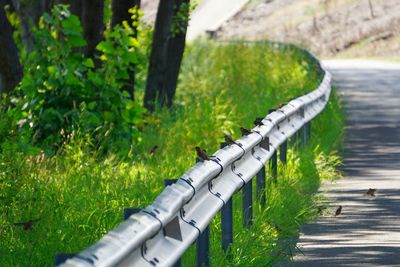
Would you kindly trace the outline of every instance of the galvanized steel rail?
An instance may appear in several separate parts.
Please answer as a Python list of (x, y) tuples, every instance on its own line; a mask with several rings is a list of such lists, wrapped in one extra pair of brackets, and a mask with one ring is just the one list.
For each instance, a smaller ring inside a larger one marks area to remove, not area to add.
[(323, 74), (323, 79), (318, 88), (307, 94), (291, 101), (286, 105), (267, 115), (262, 121), (264, 125), (253, 128), (251, 134), (243, 136), (233, 144), (224, 147), (214, 153), (209, 161), (198, 162), (179, 178), (176, 183), (167, 186), (151, 205), (132, 215), (117, 227), (108, 233), (99, 241), (60, 265), (64, 267), (115, 266), (135, 266), (139, 267), (154, 266), (171, 266), (175, 264), (189, 247), (196, 241), (207, 228), (211, 221), (222, 208), (231, 205), (230, 198), (237, 192), (249, 184), (253, 177), (261, 171), (273, 155), (276, 161), (276, 152), (282, 144), (286, 145), (287, 140), (298, 131), (308, 127), (303, 127), (323, 110), (329, 99), (331, 88), (331, 76), (329, 72), (323, 70), (318, 63), (318, 67)]

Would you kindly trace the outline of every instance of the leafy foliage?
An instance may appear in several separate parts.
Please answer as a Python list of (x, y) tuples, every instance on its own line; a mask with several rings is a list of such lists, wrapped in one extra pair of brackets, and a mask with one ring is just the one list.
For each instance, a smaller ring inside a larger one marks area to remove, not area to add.
[(176, 6), (174, 7), (176, 14), (172, 19), (172, 23), (170, 27), (170, 32), (172, 37), (174, 37), (179, 34), (186, 32), (188, 25), (190, 17), (189, 14), (195, 9), (196, 5), (192, 5), (189, 3), (182, 3), (178, 6), (180, 7)]
[(105, 38), (97, 47), (100, 52), (101, 65), (96, 67), (93, 58), (86, 58), (81, 49), (86, 43), (82, 35), (82, 30), (78, 17), (74, 15), (64, 5), (56, 5), (52, 11), (52, 15), (46, 14), (41, 18), (38, 29), (33, 30), (37, 48), (24, 59), (24, 77), (17, 93), (21, 96), (13, 99), (19, 112), (18, 125), (33, 133), (33, 142), (40, 144), (49, 151), (54, 151), (65, 141), (71, 138), (75, 134), (95, 136), (93, 144), (100, 149), (109, 149), (111, 144), (122, 143), (118, 148), (129, 148), (131, 142), (138, 137), (137, 125), (143, 122), (144, 108), (132, 100), (127, 93), (120, 90), (124, 80), (129, 79), (128, 70), (142, 71), (140, 67), (144, 65), (145, 57), (138, 51), (139, 44), (137, 39), (133, 37), (133, 29), (126, 23), (122, 26), (117, 26), (111, 31), (107, 32)]

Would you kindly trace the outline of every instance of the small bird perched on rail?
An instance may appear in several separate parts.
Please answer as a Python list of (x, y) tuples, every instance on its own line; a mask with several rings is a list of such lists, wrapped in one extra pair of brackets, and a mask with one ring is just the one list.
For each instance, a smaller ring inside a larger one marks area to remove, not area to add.
[(230, 145), (232, 144), (236, 144), (236, 143), (230, 135), (226, 134), (225, 133), (224, 138), (225, 142)]
[(277, 109), (279, 109), (286, 105), (285, 103), (283, 103), (279, 104), (276, 108)]
[(197, 146), (195, 147), (198, 158), (199, 158), (203, 161), (207, 161), (210, 160), (210, 159), (206, 153), (206, 152), (201, 149), (201, 148)]
[(31, 220), (26, 222), (22, 222), (14, 223), (14, 226), (21, 227), (26, 231), (30, 230), (34, 224), (38, 222), (41, 218), (37, 218), (39, 219)]
[(243, 127), (240, 127), (240, 129), (242, 136), (251, 134), (252, 132), (252, 131)]
[(335, 213), (335, 217), (341, 214), (342, 208), (342, 207), (340, 204)]
[(255, 126), (262, 126), (265, 124), (261, 121), (264, 119), (255, 119), (253, 123), (254, 123)]
[(325, 209), (326, 211), (327, 206), (325, 205), (321, 205), (317, 207), (317, 212), (318, 214), (322, 214)]
[(365, 195), (374, 196), (375, 196), (376, 189), (369, 188), (367, 192), (366, 191)]

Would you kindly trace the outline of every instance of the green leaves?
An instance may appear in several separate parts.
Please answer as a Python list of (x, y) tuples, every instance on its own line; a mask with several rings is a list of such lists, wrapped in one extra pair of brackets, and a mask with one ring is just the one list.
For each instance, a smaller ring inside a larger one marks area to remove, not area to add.
[(102, 52), (103, 54), (107, 54), (112, 53), (113, 49), (114, 50), (112, 42), (108, 40), (106, 40), (101, 42), (97, 45), (96, 50), (97, 48), (97, 50)]
[(194, 8), (195, 7), (191, 7), (189, 3), (182, 3), (178, 6), (175, 6), (176, 14), (173, 18), (172, 23), (170, 29), (171, 36), (174, 37), (179, 34), (185, 33), (188, 26), (190, 13)]
[[(139, 50), (140, 45), (130, 25), (118, 26), (111, 31), (105, 32), (105, 38), (96, 46), (103, 64), (96, 66), (93, 59), (85, 57), (81, 48), (87, 44), (82, 35), (82, 28), (78, 17), (71, 14), (67, 7), (63, 5), (56, 5), (50, 14), (44, 14), (40, 21), (38, 28), (33, 30), (36, 45), (37, 49), (24, 59), (24, 77), (21, 83), (19, 90), (24, 97), (19, 99), (16, 108), (21, 125), (31, 125), (25, 128), (33, 133), (35, 142), (48, 150), (58, 150), (59, 146), (70, 136), (78, 131), (82, 134), (90, 134), (103, 147), (111, 147), (112, 142), (117, 142), (127, 147), (131, 145), (128, 140), (136, 140), (132, 137), (137, 135), (137, 131), (130, 131), (136, 123), (142, 123), (145, 111), (138, 103), (131, 100), (129, 94), (123, 93), (121, 89), (130, 77), (130, 73), (134, 70), (138, 72), (144, 69), (146, 58)], [(121, 136), (129, 136), (129, 138), (121, 138)], [(120, 140), (126, 140), (125, 144)]]

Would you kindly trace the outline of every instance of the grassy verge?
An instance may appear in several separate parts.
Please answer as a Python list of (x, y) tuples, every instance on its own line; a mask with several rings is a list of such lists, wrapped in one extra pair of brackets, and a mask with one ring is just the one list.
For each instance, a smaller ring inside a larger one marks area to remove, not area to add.
[[(177, 178), (194, 163), (194, 147), (198, 145), (210, 151), (216, 151), (224, 133), (239, 137), (239, 126), (251, 127), (254, 118), (264, 116), (269, 109), (314, 89), (318, 84), (318, 77), (305, 56), (293, 48), (284, 50), (269, 44), (229, 44), (217, 45), (205, 42), (196, 44), (187, 51), (181, 77), (175, 109), (171, 111), (161, 110), (148, 119), (149, 125), (144, 127), (141, 139), (128, 158), (122, 159), (114, 155), (99, 155), (88, 146), (91, 142), (89, 137), (76, 135), (60, 154), (52, 158), (27, 156), (11, 144), (4, 146), (0, 158), (1, 199), (0, 214), (0, 266), (51, 266), (56, 252), (70, 253), (79, 251), (97, 240), (121, 221), (124, 207), (143, 207), (150, 204), (163, 187), (163, 179), (168, 178)], [(337, 175), (334, 166), (339, 162), (334, 152), (341, 139), (343, 122), (337, 98), (333, 95), (326, 109), (313, 124), (313, 141), (303, 150), (290, 149), (287, 167), (280, 166), (279, 181), (276, 185), (269, 184), (267, 191), (267, 209), (261, 209), (256, 205), (254, 226), (249, 229), (241, 228), (240, 195), (234, 197), (235, 241), (229, 254), (221, 254), (219, 217), (211, 225), (212, 239), (211, 252), (213, 266), (266, 266), (290, 254), (284, 248), (287, 240), (298, 232), (299, 225), (315, 216), (314, 195), (322, 178), (332, 178)], [(15, 226), (14, 222), (24, 222), (33, 219), (40, 219), (28, 230)], [(185, 253), (184, 266), (193, 266), (193, 249)], [(154, 145), (159, 146), (155, 153), (148, 153)]]

